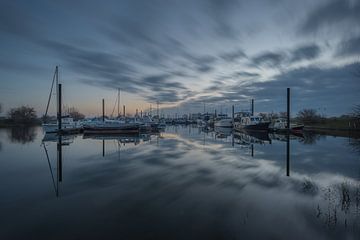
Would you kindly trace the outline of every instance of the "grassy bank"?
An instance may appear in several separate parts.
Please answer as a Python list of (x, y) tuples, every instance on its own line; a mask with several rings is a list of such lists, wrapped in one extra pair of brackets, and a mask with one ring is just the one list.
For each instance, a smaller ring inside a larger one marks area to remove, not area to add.
[(305, 128), (308, 129), (330, 130), (345, 131), (360, 131), (360, 123), (353, 120), (354, 119), (346, 118), (325, 118), (327, 119), (322, 119), (321, 121), (314, 123), (305, 123)]
[(39, 121), (28, 123), (19, 123), (13, 122), (6, 120), (0, 120), (0, 128), (17, 127), (28, 127), (39, 126), (41, 125), (41, 121)]

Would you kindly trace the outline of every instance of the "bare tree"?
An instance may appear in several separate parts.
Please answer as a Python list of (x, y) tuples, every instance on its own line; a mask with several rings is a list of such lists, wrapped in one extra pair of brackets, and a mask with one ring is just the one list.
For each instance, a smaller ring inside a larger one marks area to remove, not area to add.
[(302, 122), (305, 123), (316, 123), (320, 121), (321, 120), (321, 116), (319, 115), (315, 109), (304, 109), (300, 111), (299, 111), (297, 115), (298, 119)]
[(77, 121), (77, 120), (81, 120), (85, 118), (85, 115), (79, 112), (75, 107), (72, 107), (68, 109), (68, 115), (73, 118), (73, 119)]
[(8, 113), (8, 117), (10, 121), (14, 123), (25, 124), (30, 124), (35, 123), (37, 119), (36, 112), (34, 109), (34, 108), (26, 106), (20, 106), (22, 107), (14, 108), (10, 109), (10, 110)]

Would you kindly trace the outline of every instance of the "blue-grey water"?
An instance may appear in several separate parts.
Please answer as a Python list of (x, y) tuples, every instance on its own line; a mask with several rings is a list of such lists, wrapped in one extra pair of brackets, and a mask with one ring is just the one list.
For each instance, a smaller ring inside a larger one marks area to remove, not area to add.
[[(287, 137), (279, 135), (254, 135), (238, 134), (234, 136), (227, 130), (204, 130), (191, 126), (168, 126), (165, 132), (134, 137), (87, 137), (82, 135), (62, 137), (60, 147), (57, 136), (44, 136), (40, 128), (16, 129), (0, 129), (0, 239), (318, 239), (360, 239), (360, 139), (309, 134), (303, 136), (291, 136), (289, 140), (289, 156), (287, 156)], [(57, 156), (61, 149), (62, 156)]]

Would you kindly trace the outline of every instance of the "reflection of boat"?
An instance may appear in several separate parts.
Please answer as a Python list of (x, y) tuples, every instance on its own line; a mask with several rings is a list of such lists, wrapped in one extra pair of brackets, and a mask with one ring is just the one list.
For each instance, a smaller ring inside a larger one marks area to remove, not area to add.
[(127, 123), (117, 120), (105, 120), (103, 121), (94, 121), (93, 123), (89, 124), (84, 124), (83, 126), (84, 134), (138, 134), (140, 129), (140, 125), (137, 123)]
[[(271, 140), (274, 140), (286, 142), (287, 140), (287, 135), (286, 133), (282, 134), (281, 133), (277, 133), (273, 132), (275, 133), (270, 133), (269, 136)], [(289, 136), (290, 140), (303, 140), (304, 138), (303, 134), (301, 133), (290, 133)]]
[[(282, 132), (287, 131), (287, 125), (288, 127), (287, 120), (288, 119), (283, 118), (279, 118), (277, 119), (269, 125), (269, 129), (275, 132)], [(302, 131), (304, 127), (304, 125), (296, 123), (290, 123), (290, 131), (297, 132)]]
[(216, 137), (219, 138), (225, 138), (231, 135), (232, 131), (232, 128), (224, 127), (215, 127), (214, 130), (216, 133)]
[[(47, 142), (58, 142), (59, 138), (59, 135), (56, 133), (46, 133), (43, 138), (42, 141), (42, 143)], [(74, 135), (63, 135), (61, 136), (62, 140), (62, 144), (65, 145), (69, 145), (74, 142), (73, 141), (75, 137)]]
[(242, 130), (250, 130), (267, 131), (269, 127), (270, 122), (266, 121), (263, 120), (262, 117), (258, 116), (244, 116), (246, 117), (241, 117), (239, 122), (235, 122), (234, 126), (235, 130), (241, 131)]
[(236, 139), (236, 143), (243, 145), (256, 144), (260, 144), (271, 143), (271, 140), (267, 132), (255, 131), (236, 131), (232, 134), (234, 134), (234, 139)]
[(106, 140), (115, 140), (125, 144), (126, 143), (135, 143), (135, 145), (139, 143), (140, 143), (141, 139), (144, 142), (148, 141), (151, 139), (151, 135), (149, 134), (141, 134), (137, 135), (131, 134), (106, 134), (93, 134), (87, 135), (89, 134), (84, 134), (82, 139)]

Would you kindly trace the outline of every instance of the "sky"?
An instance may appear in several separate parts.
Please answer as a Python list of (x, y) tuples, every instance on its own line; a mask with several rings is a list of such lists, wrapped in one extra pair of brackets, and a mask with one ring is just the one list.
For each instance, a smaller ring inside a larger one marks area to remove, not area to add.
[(117, 95), (117, 88), (121, 90), (121, 105), (126, 105), (127, 113), (134, 113), (136, 109), (148, 111), (151, 104), (154, 109), (158, 103), (164, 115), (215, 111), (229, 113), (233, 104), (236, 111), (249, 109), (251, 99), (255, 100), (255, 112), (277, 112), (286, 110), (286, 88), (291, 87), (292, 115), (305, 108), (313, 108), (326, 117), (350, 113), (354, 104), (360, 104), (360, 0), (260, 0), (256, 1), (232, 0), (138, 0), (104, 1), (80, 0), (76, 1), (20, 0), (0, 0), (0, 99), (4, 115), (10, 108), (24, 105), (33, 106), (39, 115), (44, 114), (55, 66), (59, 66), (63, 93), (64, 107), (75, 107), (88, 116), (101, 115), (101, 98), (105, 99), (107, 115), (113, 113)]

